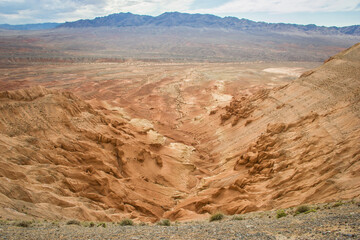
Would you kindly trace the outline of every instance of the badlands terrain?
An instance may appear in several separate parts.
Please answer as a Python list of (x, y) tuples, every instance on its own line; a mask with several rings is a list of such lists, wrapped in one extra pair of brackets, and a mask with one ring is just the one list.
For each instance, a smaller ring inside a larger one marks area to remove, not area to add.
[[(50, 232), (43, 238), (75, 238), (72, 226), (63, 226), (70, 219), (99, 222), (116, 222), (128, 218), (137, 223), (155, 223), (163, 219), (184, 224), (178, 239), (209, 239), (217, 237), (267, 239), (293, 237), (286, 229), (304, 225), (305, 238), (356, 238), (360, 232), (358, 226), (360, 186), (360, 39), (357, 26), (330, 28), (308, 25), (270, 24), (206, 15), (167, 13), (155, 18), (129, 14), (119, 14), (61, 25), (54, 29), (31, 31), (0, 30), (0, 237), (38, 239), (38, 232), (26, 235), (11, 223), (16, 220), (43, 221), (35, 230), (45, 229)], [(290, 216), (295, 213), (293, 208), (309, 203), (320, 211), (316, 214), (286, 217), (291, 223), (274, 220), (276, 209), (285, 209)], [(192, 221), (202, 221), (219, 212), (228, 215), (221, 225), (196, 225), (195, 229), (188, 228)], [(248, 236), (232, 236), (230, 231), (256, 226)], [(229, 215), (251, 214), (244, 224), (233, 223)], [(153, 228), (155, 239), (175, 236), (170, 232)], [(347, 205), (332, 210), (328, 203), (335, 204), (347, 200)], [(114, 18), (121, 18), (121, 26), (113, 26)], [(63, 232), (58, 232), (56, 221), (61, 221)], [(129, 229), (125, 238), (138, 235)], [(203, 236), (191, 235), (192, 229)], [(139, 18), (147, 21), (138, 26)], [(85, 239), (93, 238), (91, 230)], [(302, 237), (302, 232), (297, 232), (295, 238)], [(253, 221), (258, 214), (262, 220)]]
[(323, 203), (358, 198), (360, 193), (360, 78), (360, 43), (327, 59), (324, 64), (317, 62), (257, 62), (201, 63), (163, 62), (126, 60), (121, 62), (92, 62), (12, 61), (2, 63), (0, 70), (0, 214), (2, 218), (59, 220), (74, 219), (93, 221), (118, 221), (127, 217), (142, 222), (156, 222), (164, 217), (173, 221), (204, 219), (217, 212), (229, 215), (285, 208), (306, 204)]

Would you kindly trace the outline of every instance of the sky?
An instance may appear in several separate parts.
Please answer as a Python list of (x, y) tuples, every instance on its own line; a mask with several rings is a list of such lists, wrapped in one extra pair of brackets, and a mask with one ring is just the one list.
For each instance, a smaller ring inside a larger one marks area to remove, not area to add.
[(34, 23), (75, 21), (81, 19), (92, 19), (96, 17), (105, 16), (113, 13), (126, 12), (155, 16), (159, 15), (165, 12), (172, 12), (201, 13), (212, 14), (223, 17), (228, 16), (234, 16), (240, 18), (245, 18), (256, 21), (293, 23), (300, 24), (314, 24), (322, 26), (339, 26), (360, 25), (360, 0), (180, 0), (74, 0), (0, 0), (0, 24), (23, 24)]

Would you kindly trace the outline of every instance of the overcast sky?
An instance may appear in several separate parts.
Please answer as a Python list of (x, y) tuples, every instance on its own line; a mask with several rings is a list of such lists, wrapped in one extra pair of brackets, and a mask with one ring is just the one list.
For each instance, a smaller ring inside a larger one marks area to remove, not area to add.
[(80, 19), (91, 19), (95, 17), (108, 15), (113, 13), (126, 12), (156, 16), (164, 12), (174, 11), (192, 13), (206, 13), (221, 16), (233, 16), (241, 18), (246, 18), (257, 21), (276, 22), (307, 24), (313, 23), (318, 25), (333, 26), (341, 26), (356, 25), (360, 24), (360, 0), (183, 0), (179, 1), (171, 0), (0, 0), (0, 23), (17, 24), (74, 21)]

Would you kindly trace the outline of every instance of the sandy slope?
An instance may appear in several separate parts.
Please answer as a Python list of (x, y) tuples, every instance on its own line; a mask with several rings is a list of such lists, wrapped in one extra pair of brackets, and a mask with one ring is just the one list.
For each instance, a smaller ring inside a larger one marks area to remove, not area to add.
[[(236, 94), (236, 98), (225, 108), (210, 109), (182, 108), (184, 102), (192, 98), (190, 92), (198, 93), (196, 89), (189, 86), (185, 94), (179, 90), (179, 85), (165, 79), (162, 87), (175, 96), (169, 109), (176, 109), (176, 114), (171, 113), (164, 119), (175, 119), (175, 128), (164, 125), (160, 110), (157, 123), (141, 118), (132, 118), (123, 113), (113, 101), (88, 100), (95, 108), (70, 93), (40, 87), (24, 90), (0, 92), (0, 214), (15, 218), (40, 217), (52, 219), (63, 218), (74, 218), (92, 220), (116, 220), (126, 217), (147, 221), (155, 221), (163, 217), (182, 220), (207, 217), (207, 214), (219, 211), (230, 214), (292, 206), (304, 203), (311, 203), (353, 198), (360, 195), (360, 120), (359, 116), (360, 76), (360, 45), (358, 44), (332, 58), (322, 66), (304, 74), (298, 79), (284, 86), (270, 90), (266, 88), (258, 91), (242, 91)], [(150, 90), (155, 87), (147, 84), (145, 88), (133, 92), (134, 100), (141, 95), (156, 102), (157, 96)], [(230, 101), (230, 96), (212, 91), (207, 101), (218, 100)], [(210, 86), (215, 89), (224, 88), (218, 80)]]

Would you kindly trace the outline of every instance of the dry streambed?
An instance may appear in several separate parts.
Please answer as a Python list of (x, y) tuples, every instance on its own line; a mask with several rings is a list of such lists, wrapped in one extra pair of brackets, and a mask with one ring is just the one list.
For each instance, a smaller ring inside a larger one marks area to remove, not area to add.
[(223, 216), (223, 219), (210, 221), (172, 222), (170, 226), (164, 226), (157, 224), (153, 224), (135, 223), (131, 226), (121, 226), (121, 224), (113, 222), (102, 223), (98, 222), (79, 222), (75, 221), (61, 222), (51, 222), (43, 220), (23, 221), (19, 221), (7, 219), (1, 220), (0, 227), (0, 239), (251, 239), (360, 239), (360, 203), (358, 199), (352, 201), (323, 204), (311, 205), (275, 211), (259, 212), (233, 216)]

